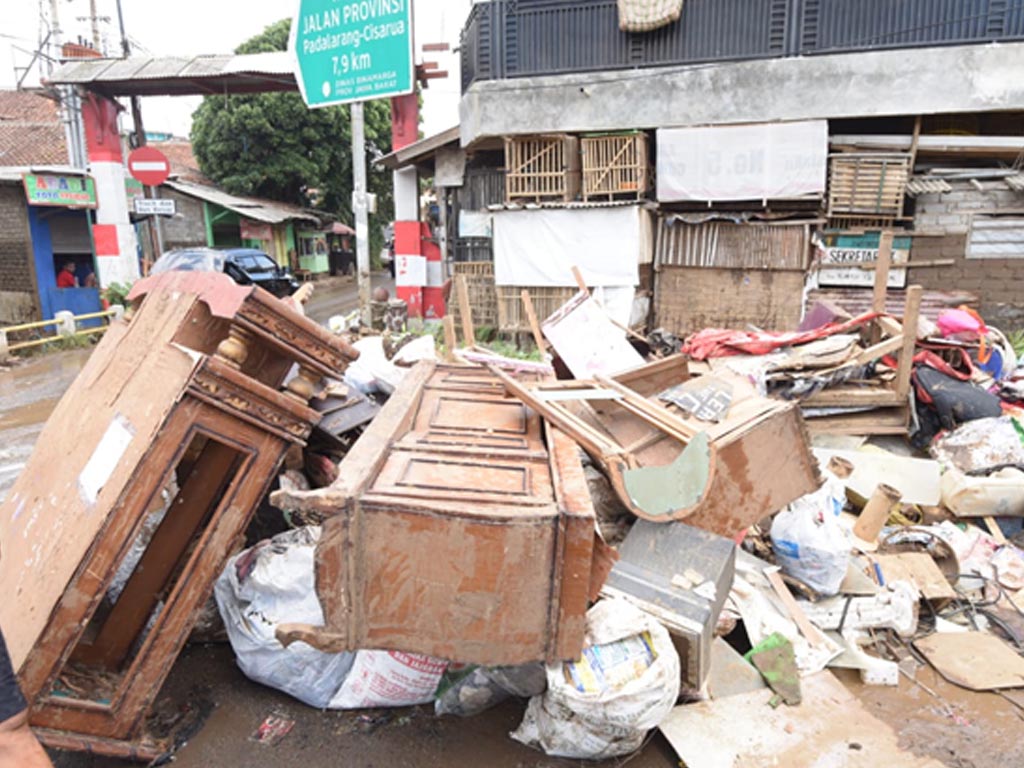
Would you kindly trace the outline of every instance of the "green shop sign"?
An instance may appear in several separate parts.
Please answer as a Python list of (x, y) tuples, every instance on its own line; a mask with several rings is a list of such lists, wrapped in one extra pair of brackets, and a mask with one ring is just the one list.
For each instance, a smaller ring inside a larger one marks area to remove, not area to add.
[(23, 178), (27, 201), (32, 206), (52, 206), (97, 209), (97, 194), (94, 180), (87, 176), (71, 176), (40, 174), (25, 174)]
[(302, 96), (309, 107), (320, 107), (396, 96), (411, 92), (414, 86), (413, 37), (411, 0), (300, 0), (291, 28), (289, 49), (294, 60), (296, 77)]

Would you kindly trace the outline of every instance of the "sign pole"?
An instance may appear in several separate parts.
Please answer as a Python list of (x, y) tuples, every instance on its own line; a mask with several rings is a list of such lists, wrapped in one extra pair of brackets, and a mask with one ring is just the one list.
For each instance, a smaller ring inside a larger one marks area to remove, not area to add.
[(364, 109), (363, 102), (351, 103), (353, 176), (354, 187), (353, 194), (353, 206), (355, 217), (358, 294), (360, 316), (364, 324), (370, 325), (370, 299), (371, 285), (368, 222), (367, 185)]

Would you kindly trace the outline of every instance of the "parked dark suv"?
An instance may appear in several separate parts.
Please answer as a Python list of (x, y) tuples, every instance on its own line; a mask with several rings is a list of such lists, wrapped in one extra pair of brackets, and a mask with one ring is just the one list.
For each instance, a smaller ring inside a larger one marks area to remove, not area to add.
[(152, 266), (151, 275), (169, 271), (210, 271), (223, 272), (241, 285), (256, 285), (281, 298), (289, 296), (300, 286), (288, 269), (277, 265), (269, 255), (257, 249), (243, 248), (214, 249), (210, 248), (190, 248), (169, 251), (161, 256)]

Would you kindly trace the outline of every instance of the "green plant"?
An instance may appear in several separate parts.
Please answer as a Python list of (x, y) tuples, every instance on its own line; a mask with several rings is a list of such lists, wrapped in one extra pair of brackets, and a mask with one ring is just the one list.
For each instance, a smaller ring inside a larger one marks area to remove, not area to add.
[(131, 285), (122, 283), (114, 282), (109, 285), (103, 292), (103, 296), (111, 306), (117, 304), (127, 307), (127, 296), (131, 289)]
[(1019, 360), (1024, 354), (1024, 328), (1008, 333), (1007, 338)]

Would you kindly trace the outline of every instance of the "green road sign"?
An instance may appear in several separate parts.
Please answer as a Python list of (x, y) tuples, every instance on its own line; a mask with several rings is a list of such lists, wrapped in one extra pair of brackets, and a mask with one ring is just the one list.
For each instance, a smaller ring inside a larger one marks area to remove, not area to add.
[(401, 95), (413, 91), (413, 40), (411, 0), (299, 0), (297, 13), (292, 23), (289, 47), (295, 62), (296, 79), (305, 102), (312, 108)]

